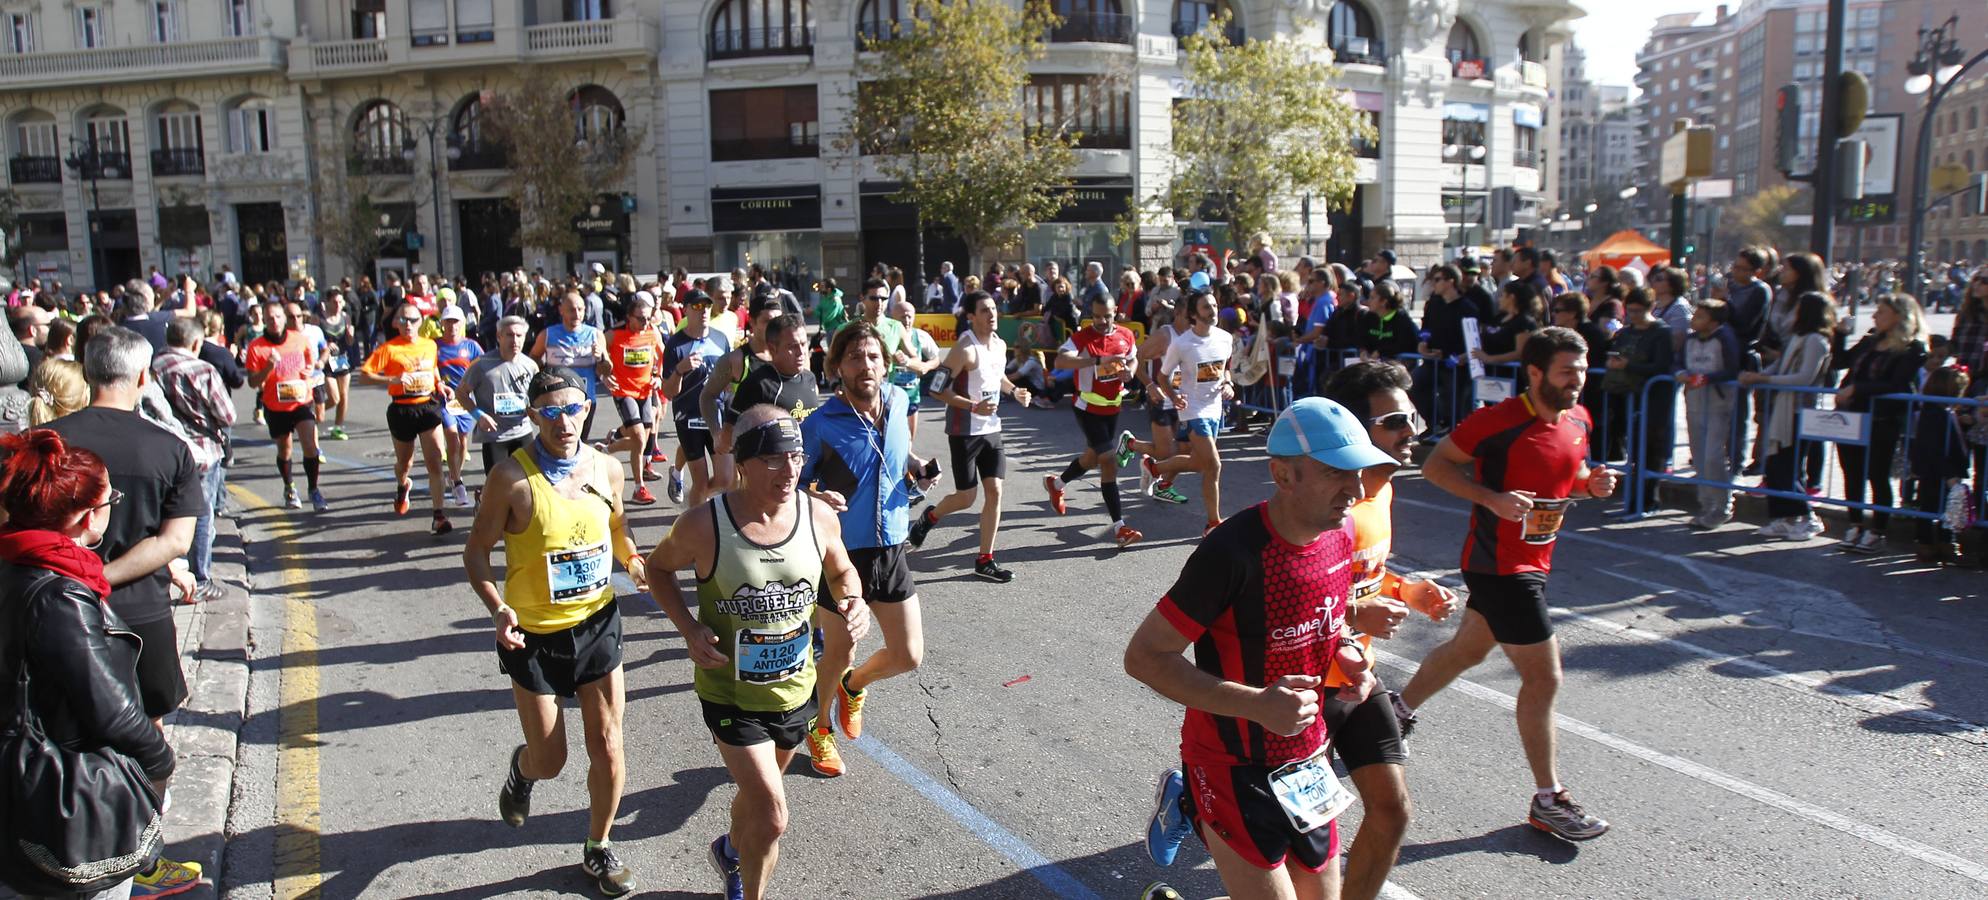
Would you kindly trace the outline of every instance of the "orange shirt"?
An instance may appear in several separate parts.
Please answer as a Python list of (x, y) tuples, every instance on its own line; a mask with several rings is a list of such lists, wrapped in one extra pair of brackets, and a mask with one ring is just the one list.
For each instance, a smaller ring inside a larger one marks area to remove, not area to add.
[[(1391, 551), (1391, 514), (1393, 491), (1391, 480), (1368, 498), (1353, 505), (1349, 513), (1355, 531), (1352, 561), (1353, 573), (1348, 605), (1377, 600), (1383, 597), (1394, 598), (1399, 592), (1398, 577), (1389, 573), (1385, 565)], [(1324, 681), (1328, 687), (1340, 687), (1351, 683), (1335, 659)], [(1358, 640), (1372, 667), (1371, 635), (1360, 634)]]
[(291, 412), (312, 402), (314, 382), (312, 378), (316, 363), (315, 354), (301, 331), (292, 329), (286, 333), (281, 343), (273, 342), (265, 335), (259, 335), (250, 344), (246, 352), (246, 367), (252, 372), (269, 371), (260, 388), (265, 409), (280, 412)]
[(403, 336), (394, 338), (376, 348), (362, 368), (367, 373), (392, 379), (387, 388), (394, 403), (411, 405), (429, 402), (436, 392), (438, 375), (436, 344), (425, 338), (410, 338)]
[(608, 353), (605, 361), (614, 378), (612, 396), (639, 399), (649, 396), (655, 388), (657, 368), (661, 360), (663, 345), (654, 328), (644, 328), (636, 332), (625, 328), (612, 331), (607, 336)]

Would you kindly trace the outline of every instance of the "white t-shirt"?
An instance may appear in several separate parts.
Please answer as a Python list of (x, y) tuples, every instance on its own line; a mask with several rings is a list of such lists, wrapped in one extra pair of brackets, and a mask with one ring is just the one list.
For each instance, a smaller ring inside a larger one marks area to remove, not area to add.
[(1175, 373), (1179, 372), (1178, 389), (1185, 399), (1185, 406), (1180, 413), (1180, 419), (1220, 419), (1222, 415), (1222, 388), (1226, 381), (1227, 366), (1233, 350), (1233, 336), (1216, 326), (1204, 337), (1191, 330), (1173, 336), (1160, 366), (1160, 377), (1171, 383)]

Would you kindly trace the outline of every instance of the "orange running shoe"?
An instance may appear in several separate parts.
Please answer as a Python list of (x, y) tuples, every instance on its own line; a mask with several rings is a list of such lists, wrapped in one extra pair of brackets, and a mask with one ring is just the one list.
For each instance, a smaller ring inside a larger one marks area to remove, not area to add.
[(810, 721), (806, 738), (813, 769), (819, 774), (825, 777), (838, 777), (845, 772), (833, 731), (817, 727), (819, 718)]
[(1047, 475), (1044, 480), (1044, 485), (1051, 505), (1058, 515), (1066, 514), (1065, 493), (1061, 480), (1056, 475)]
[(393, 508), (396, 515), (405, 515), (409, 511), (412, 486), (411, 480), (400, 482), (394, 499)]
[(1114, 539), (1120, 548), (1127, 547), (1143, 538), (1143, 533), (1126, 524), (1119, 524), (1116, 529)]
[(863, 726), (863, 707), (868, 690), (852, 692), (846, 687), (846, 679), (850, 670), (846, 670), (842, 679), (838, 681), (835, 701), (835, 718), (837, 726), (843, 734), (853, 740), (861, 737)]
[(632, 497), (631, 502), (638, 505), (651, 505), (656, 503), (656, 498), (647, 486), (642, 486), (637, 488)]

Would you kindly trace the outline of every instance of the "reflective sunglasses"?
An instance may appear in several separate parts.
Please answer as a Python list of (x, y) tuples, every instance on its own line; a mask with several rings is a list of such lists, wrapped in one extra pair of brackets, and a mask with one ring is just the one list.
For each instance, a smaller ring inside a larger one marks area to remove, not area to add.
[(1398, 411), (1370, 418), (1369, 425), (1396, 431), (1412, 429), (1419, 431), (1421, 422), (1418, 413), (1412, 411)]
[(538, 416), (547, 421), (557, 421), (561, 416), (578, 418), (587, 410), (587, 405), (584, 401), (563, 405), (551, 405), (538, 407), (533, 410)]

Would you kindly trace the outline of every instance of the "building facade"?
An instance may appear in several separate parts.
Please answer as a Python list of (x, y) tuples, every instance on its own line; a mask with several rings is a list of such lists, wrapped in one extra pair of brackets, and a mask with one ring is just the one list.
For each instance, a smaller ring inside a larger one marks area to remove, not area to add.
[[(1959, 166), (1970, 174), (1988, 171), (1988, 64), (1982, 65), (1950, 90), (1934, 120), (1932, 161), (1937, 166)], [(1929, 259), (1934, 262), (1966, 262), (1977, 267), (1988, 263), (1988, 214), (1979, 213), (1978, 196), (1971, 190), (1941, 200), (1939, 192), (1929, 191), (1929, 201), (1934, 201), (1926, 225)]]
[[(9, 188), (21, 199), (23, 271), (81, 286), (135, 275), (148, 267), (210, 274), (225, 264), (247, 278), (377, 276), (389, 270), (470, 273), (517, 265), (556, 271), (597, 261), (620, 271), (713, 270), (754, 262), (777, 266), (802, 285), (818, 274), (854, 277), (876, 262), (910, 266), (917, 213), (894, 202), (876, 163), (840, 141), (862, 70), (861, 35), (887, 35), (903, 0), (652, 0), (623, 7), (608, 0), (158, 0), (139, 11), (67, 0), (8, 6), (0, 74)], [(1156, 266), (1171, 261), (1184, 243), (1231, 241), (1219, 223), (1200, 236), (1164, 219), (1115, 244), (1114, 224), (1133, 198), (1159, 193), (1170, 156), (1170, 107), (1183, 91), (1177, 39), (1226, 12), (1236, 39), (1288, 40), (1331, 48), (1349, 101), (1373, 120), (1380, 139), (1363, 149), (1350, 210), (1293, 200), (1275, 235), (1278, 249), (1356, 263), (1387, 247), (1412, 266), (1506, 238), (1539, 220), (1550, 165), (1547, 58), (1580, 10), (1567, 0), (1457, 3), (1440, 0), (1058, 0), (1048, 55), (1032, 68), (1028, 102), (1087, 123), (1066, 209), (1030, 230), (1007, 259)], [(552, 86), (568, 97), (577, 142), (620, 128), (643, 140), (632, 171), (575, 225), (581, 252), (557, 255), (518, 245), (507, 161), (478, 122), (486, 101), (522, 80)], [(328, 235), (356, 184), (378, 212), (377, 246), (353, 249)], [(1504, 229), (1490, 219), (1491, 187), (1517, 189), (1516, 221)], [(964, 264), (966, 250), (933, 232), (926, 242), (928, 272), (943, 258)]]

